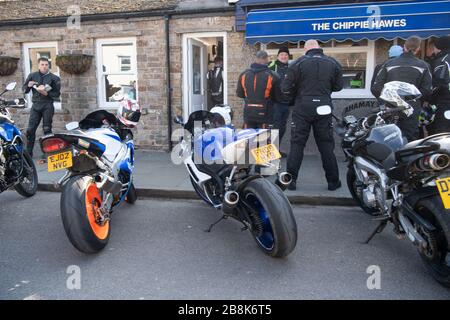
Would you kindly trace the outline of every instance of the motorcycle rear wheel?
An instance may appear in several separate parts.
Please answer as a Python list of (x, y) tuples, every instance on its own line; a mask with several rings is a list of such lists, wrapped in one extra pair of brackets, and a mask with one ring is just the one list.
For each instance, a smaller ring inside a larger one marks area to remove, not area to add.
[(443, 206), (439, 194), (432, 197), (420, 200), (415, 208), (418, 213), (432, 223), (436, 228), (438, 230), (431, 235), (426, 235), (428, 242), (433, 241), (436, 251), (437, 252), (428, 252), (428, 254), (418, 251), (427, 269), (435, 280), (444, 286), (450, 287), (450, 248), (445, 235), (450, 232), (450, 209), (445, 209)]
[(82, 252), (90, 254), (99, 252), (107, 245), (110, 235), (110, 222), (108, 221), (102, 225), (96, 222), (96, 214), (98, 209), (101, 205), (102, 199), (94, 181), (91, 176), (75, 176), (70, 179), (64, 187), (61, 197), (61, 213), (64, 229), (70, 241), (75, 248)]
[[(290, 202), (280, 188), (263, 178), (250, 181), (244, 189), (241, 195), (246, 204), (251, 207), (242, 206), (247, 211), (247, 215), (251, 215), (250, 210), (255, 210), (258, 215), (257, 219), (262, 228), (262, 232), (259, 234), (252, 233), (252, 235), (258, 245), (263, 252), (270, 256), (280, 258), (287, 256), (293, 251), (297, 243), (297, 226)], [(249, 221), (254, 226), (255, 221)]]

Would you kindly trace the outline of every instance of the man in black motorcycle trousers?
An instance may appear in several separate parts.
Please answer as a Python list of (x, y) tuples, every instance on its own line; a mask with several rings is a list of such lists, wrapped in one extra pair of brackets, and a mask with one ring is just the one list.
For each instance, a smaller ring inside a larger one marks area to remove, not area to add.
[(421, 60), (416, 57), (420, 50), (421, 44), (420, 38), (413, 36), (407, 39), (404, 45), (404, 53), (398, 57), (387, 61), (379, 71), (371, 88), (373, 95), (379, 99), (385, 83), (393, 81), (401, 81), (415, 85), (422, 94), (422, 98), (417, 101), (411, 101), (410, 104), (414, 109), (414, 113), (409, 117), (405, 117), (400, 119), (397, 124), (401, 130), (404, 137), (409, 141), (413, 141), (419, 139), (419, 115), (422, 109), (422, 101), (428, 97), (432, 92), (432, 76), (429, 66), (425, 61)]
[(33, 151), (36, 135), (36, 131), (42, 119), (43, 123), (43, 129), (44, 135), (52, 133), (52, 123), (54, 112), (54, 101), (59, 99), (60, 95), (60, 78), (49, 71), (49, 59), (42, 57), (38, 59), (39, 70), (30, 74), (25, 81), (23, 88), (24, 93), (27, 94), (32, 90), (32, 109), (31, 107), (28, 127), (26, 132), (27, 142), (27, 146), (26, 148), (31, 157), (33, 155)]
[(429, 102), (437, 107), (435, 118), (433, 122), (427, 127), (427, 130), (430, 135), (450, 131), (450, 120), (446, 119), (444, 115), (445, 111), (450, 111), (450, 36), (443, 36), (434, 41), (434, 53), (431, 61), (430, 61), (433, 78), (433, 93), (430, 97)]
[(331, 94), (343, 88), (342, 66), (334, 59), (325, 55), (316, 40), (308, 40), (305, 44), (306, 54), (291, 64), (287, 72), (286, 77), (282, 84), (282, 90), (288, 100), (296, 98), (292, 116), (291, 149), (287, 161), (287, 171), (293, 176), (293, 181), (289, 186), (289, 190), (295, 190), (298, 174), (303, 158), (303, 154), (312, 126), (317, 146), (321, 155), (323, 167), (325, 171), (329, 190), (337, 190), (341, 185), (338, 166), (334, 150), (335, 146), (331, 112), (327, 114), (318, 113), (318, 108), (322, 106), (332, 107)]

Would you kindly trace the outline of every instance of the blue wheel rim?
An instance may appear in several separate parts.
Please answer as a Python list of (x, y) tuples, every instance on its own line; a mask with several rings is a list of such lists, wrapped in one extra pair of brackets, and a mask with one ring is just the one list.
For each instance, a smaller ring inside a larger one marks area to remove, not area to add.
[(267, 250), (272, 250), (274, 246), (275, 241), (273, 231), (269, 217), (266, 210), (258, 199), (254, 194), (249, 193), (246, 197), (250, 205), (257, 211), (262, 222), (263, 227), (263, 231), (261, 236), (255, 236), (255, 238), (262, 247)]

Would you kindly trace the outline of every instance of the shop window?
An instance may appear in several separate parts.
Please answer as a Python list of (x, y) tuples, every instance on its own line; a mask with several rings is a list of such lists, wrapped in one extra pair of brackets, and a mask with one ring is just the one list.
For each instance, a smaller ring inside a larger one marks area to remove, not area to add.
[(99, 108), (116, 108), (123, 97), (133, 99), (137, 99), (137, 79), (136, 56), (136, 42), (135, 38), (121, 38), (117, 39), (101, 39), (97, 40), (97, 51), (96, 55), (97, 61)]
[[(24, 81), (31, 72), (38, 72), (38, 59), (44, 57), (49, 60), (50, 73), (51, 72), (59, 76), (59, 70), (54, 62), (58, 53), (58, 49), (57, 42), (33, 42), (29, 43), (23, 43), (24, 67)], [(31, 94), (27, 95), (28, 107), (32, 107)], [(57, 110), (61, 109), (61, 102), (58, 101), (53, 104)]]
[[(344, 89), (332, 95), (336, 98), (368, 98), (372, 97), (370, 90), (370, 85), (375, 63), (374, 56), (374, 41), (363, 40), (358, 42), (350, 41), (339, 42), (332, 40), (320, 44), (326, 54), (336, 59), (342, 65), (344, 81)], [(272, 61), (276, 59), (278, 50), (282, 46), (286, 46), (287, 43), (279, 44), (262, 45), (262, 49), (267, 51)], [(305, 54), (304, 46), (304, 42), (298, 42), (296, 48), (290, 47), (291, 59), (294, 60)]]

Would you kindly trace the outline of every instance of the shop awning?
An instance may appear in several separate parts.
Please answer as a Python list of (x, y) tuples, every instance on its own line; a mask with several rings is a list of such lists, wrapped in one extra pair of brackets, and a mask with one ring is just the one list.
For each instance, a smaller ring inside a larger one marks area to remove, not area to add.
[(279, 43), (289, 41), (295, 42), (310, 39), (316, 39), (322, 41), (334, 40), (341, 41), (350, 39), (356, 41), (364, 39), (374, 40), (380, 38), (391, 40), (395, 38), (406, 38), (413, 35), (424, 38), (434, 36), (450, 34), (450, 0), (435, 1), (431, 0), (421, 0), (417, 1), (375, 2), (368, 3), (281, 8), (277, 9), (262, 9), (249, 11), (246, 18), (246, 41), (252, 44), (259, 42), (264, 43), (275, 42)]

